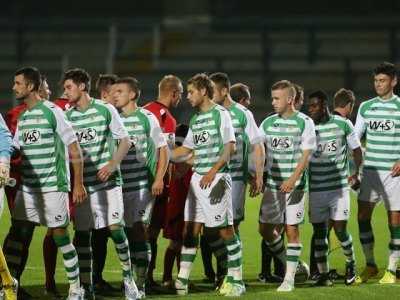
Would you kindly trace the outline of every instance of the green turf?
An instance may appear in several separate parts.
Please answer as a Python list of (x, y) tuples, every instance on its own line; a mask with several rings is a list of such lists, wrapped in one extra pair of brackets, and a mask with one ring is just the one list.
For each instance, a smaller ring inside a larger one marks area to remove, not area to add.
[[(347, 287), (341, 282), (337, 282), (333, 288), (314, 288), (307, 284), (297, 286), (293, 293), (281, 295), (275, 292), (276, 285), (259, 283), (256, 278), (260, 270), (260, 239), (257, 229), (258, 211), (260, 199), (248, 199), (246, 206), (246, 219), (241, 226), (241, 234), (244, 250), (244, 279), (248, 285), (247, 294), (242, 298), (249, 299), (336, 299), (386, 299), (391, 300), (400, 299), (400, 285), (382, 286), (378, 284), (376, 279), (366, 284), (353, 287)], [(47, 299), (43, 293), (44, 273), (42, 253), (42, 241), (45, 232), (45, 228), (37, 228), (30, 250), (30, 255), (27, 266), (22, 278), (22, 285), (30, 292), (40, 299)], [(375, 211), (373, 220), (376, 241), (375, 252), (377, 262), (381, 270), (380, 275), (387, 263), (387, 248), (388, 240), (387, 219), (384, 208), (381, 204)], [(191, 278), (198, 288), (189, 296), (180, 299), (217, 299), (211, 287), (200, 283), (203, 276), (200, 254), (196, 259)], [(106, 280), (111, 281), (115, 286), (119, 286), (121, 278), (119, 264), (110, 240), (109, 245), (109, 256), (106, 264), (104, 276)], [(357, 232), (357, 225), (355, 221), (356, 213), (355, 201), (353, 200), (353, 211), (350, 224), (350, 230), (353, 236), (356, 251), (358, 268), (360, 271), (364, 263)], [(302, 225), (303, 259), (308, 262), (311, 225), (307, 221)], [(337, 268), (341, 274), (344, 269), (344, 257), (340, 249), (336, 249), (330, 256), (330, 262), (331, 268)], [(59, 255), (56, 278), (61, 291), (65, 294), (67, 288), (65, 275), (62, 262)], [(161, 279), (163, 255), (166, 243), (161, 238), (157, 263), (156, 280)], [(2, 241), (9, 227), (9, 213), (5, 211), (0, 223)], [(176, 298), (175, 294), (174, 295), (148, 296), (148, 298), (158, 298), (169, 299)], [(120, 298), (105, 298), (108, 299), (124, 299)]]

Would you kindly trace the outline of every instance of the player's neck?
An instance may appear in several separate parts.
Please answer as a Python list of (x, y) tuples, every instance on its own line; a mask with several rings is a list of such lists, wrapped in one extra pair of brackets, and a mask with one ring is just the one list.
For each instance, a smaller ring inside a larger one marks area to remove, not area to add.
[(87, 109), (89, 107), (91, 100), (91, 98), (88, 93), (84, 93), (76, 103), (76, 106), (79, 111), (83, 111)]
[(341, 107), (337, 107), (339, 108), (335, 108), (334, 111), (335, 112), (344, 118), (347, 118), (346, 109)]
[(227, 96), (222, 103), (223, 106), (228, 109), (232, 106), (234, 102), (230, 96), (231, 95), (227, 95)]
[(215, 103), (208, 98), (205, 98), (202, 103), (198, 107), (201, 112), (206, 112), (212, 108), (215, 104)]
[(384, 100), (390, 100), (392, 99), (394, 94), (393, 91), (390, 91), (390, 92), (384, 95), (378, 97), (381, 99)]
[(287, 119), (291, 117), (296, 113), (298, 112), (291, 107), (287, 109), (281, 114), (280, 115), (282, 118)]
[(168, 108), (170, 108), (171, 101), (168, 98), (164, 97), (160, 97), (157, 99), (157, 103), (158, 102), (162, 104)]
[(38, 102), (42, 101), (38, 93), (34, 92), (32, 92), (29, 96), (24, 99), (24, 102), (27, 106), (28, 110), (32, 109), (33, 107), (37, 105)]
[(136, 101), (129, 101), (129, 103), (123, 107), (122, 107), (121, 111), (122, 110), (123, 115), (127, 116), (131, 114), (136, 111), (138, 107)]

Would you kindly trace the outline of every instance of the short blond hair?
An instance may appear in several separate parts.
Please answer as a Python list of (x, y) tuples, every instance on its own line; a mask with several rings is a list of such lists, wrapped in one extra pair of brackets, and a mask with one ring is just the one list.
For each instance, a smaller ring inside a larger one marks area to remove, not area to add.
[(296, 91), (295, 87), (292, 82), (291, 82), (287, 80), (281, 80), (274, 83), (271, 88), (271, 91), (278, 90), (287, 89), (289, 92), (289, 96), (293, 98), (294, 100), (296, 97)]

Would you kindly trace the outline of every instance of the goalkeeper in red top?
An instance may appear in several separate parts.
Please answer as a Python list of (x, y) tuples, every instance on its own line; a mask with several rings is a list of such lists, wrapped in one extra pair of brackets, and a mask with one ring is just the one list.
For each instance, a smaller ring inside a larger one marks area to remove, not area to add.
[[(175, 141), (176, 121), (170, 112), (169, 109), (178, 105), (182, 97), (183, 91), (183, 87), (180, 79), (173, 75), (166, 75), (159, 83), (159, 88), (158, 97), (156, 101), (151, 102), (144, 106), (144, 108), (150, 111), (156, 116), (165, 135), (167, 140), (168, 146), (172, 149), (174, 146)], [(164, 186), (165, 186), (163, 194), (157, 197), (153, 210), (151, 223), (149, 230), (149, 237), (151, 248), (151, 259), (148, 271), (148, 288), (155, 284), (153, 277), (153, 271), (155, 267), (157, 252), (157, 241), (160, 231), (164, 227), (166, 212), (166, 206), (168, 199), (168, 189), (170, 178), (170, 173), (171, 166), (164, 178)], [(170, 255), (174, 255), (172, 252)]]

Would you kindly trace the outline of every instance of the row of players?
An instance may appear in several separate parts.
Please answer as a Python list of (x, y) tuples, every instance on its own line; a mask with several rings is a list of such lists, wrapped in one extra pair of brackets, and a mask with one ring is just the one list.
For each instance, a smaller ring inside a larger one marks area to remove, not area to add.
[[(227, 273), (218, 293), (230, 296), (239, 296), (245, 291), (241, 271), (241, 245), (237, 230), (232, 226), (235, 214), (243, 214), (244, 188), (247, 175), (243, 167), (248, 158), (253, 161), (254, 171), (250, 177), (252, 196), (260, 193), (263, 187), (264, 142), (267, 150), (265, 190), (260, 215), (260, 231), (270, 251), (286, 265), (285, 279), (277, 291), (291, 291), (294, 287), (294, 276), (302, 246), (299, 239), (298, 225), (303, 221), (307, 166), (310, 174), (310, 217), (314, 226), (315, 252), (321, 282), (327, 284), (328, 220), (333, 220), (333, 226), (347, 258), (346, 278), (348, 285), (356, 280), (352, 240), (345, 228), (349, 213), (349, 201), (347, 167), (347, 149), (353, 149), (356, 168), (350, 179), (356, 183), (361, 162), (360, 136), (367, 130), (367, 146), (359, 199), (360, 207), (366, 217), (360, 223), (361, 239), (368, 266), (359, 279), (366, 281), (376, 270), (371, 249), (372, 232), (368, 216), (378, 198), (383, 198), (390, 213), (391, 239), (388, 271), (382, 279), (382, 283), (392, 283), (398, 257), (396, 234), (398, 230), (396, 204), (393, 200), (399, 168), (392, 148), (396, 147), (396, 113), (398, 100), (393, 91), (397, 78), (394, 66), (386, 63), (375, 69), (375, 86), (379, 97), (365, 103), (360, 107), (355, 130), (350, 122), (342, 117), (328, 114), (326, 100), (317, 97), (309, 105), (310, 118), (294, 109), (296, 90), (290, 81), (280, 81), (272, 86), (272, 103), (276, 114), (269, 116), (258, 129), (250, 112), (242, 106), (232, 101), (229, 95), (229, 81), (226, 75), (218, 73), (209, 77), (200, 73), (188, 81), (188, 101), (198, 110), (190, 122), (189, 131), (181, 147), (173, 149), (169, 154), (172, 161), (193, 156), (193, 173), (185, 208), (185, 226), (179, 274), (175, 284), (178, 293), (187, 294), (189, 273), (195, 256), (201, 226), (216, 228), (219, 234), (212, 243), (217, 253), (227, 253)], [(54, 146), (64, 143), (69, 147), (74, 176), (73, 195), (77, 204), (75, 215), (76, 241), (83, 285), (91, 295), (90, 261), (89, 228), (109, 227), (120, 258), (124, 277), (126, 296), (139, 297), (143, 294), (144, 282), (138, 261), (141, 257), (134, 254), (139, 292), (135, 289), (130, 267), (129, 250), (124, 232), (121, 227), (123, 205), (116, 205), (115, 198), (125, 203), (125, 222), (130, 226), (148, 221), (151, 207), (148, 194), (159, 195), (163, 188), (162, 179), (167, 168), (168, 156), (167, 142), (160, 130), (154, 130), (159, 124), (153, 115), (136, 106), (136, 102), (140, 93), (136, 81), (132, 78), (119, 79), (115, 90), (116, 106), (122, 110), (122, 121), (113, 107), (91, 98), (88, 93), (90, 78), (83, 70), (72, 70), (66, 73), (63, 81), (65, 93), (72, 107), (66, 114), (69, 123), (55, 106), (40, 99), (37, 92), (41, 81), (33, 80), (28, 68), (16, 73), (14, 89), (18, 98), (24, 100), (28, 108), (19, 118), (14, 144), (20, 147), (24, 166), (22, 188), (17, 194), (13, 216), (16, 235), (30, 230), (20, 230), (27, 221), (41, 223), (52, 228), (54, 238), (63, 253), (71, 285), (70, 297), (82, 297), (75, 251), (64, 229), (68, 219), (65, 194), (67, 187), (68, 165), (57, 166), (55, 157), (60, 156), (66, 161), (67, 153)], [(346, 90), (341, 90), (336, 97), (344, 109), (352, 109), (355, 97)], [(123, 201), (117, 167), (121, 161), (122, 174), (128, 174), (124, 181), (124, 198), (132, 200)], [(133, 173), (131, 164), (124, 169), (124, 159), (132, 142), (133, 157), (125, 159), (128, 164), (136, 163)], [(281, 234), (286, 229), (288, 241), (286, 254)], [(78, 142), (86, 159), (83, 172)], [(120, 140), (116, 152), (111, 150), (114, 139)], [(142, 209), (132, 206), (139, 202), (146, 205)], [(134, 183), (131, 191), (127, 190), (129, 181)], [(148, 254), (148, 248), (142, 247), (140, 252)], [(135, 120), (124, 120), (138, 114)], [(43, 199), (56, 196), (56, 201)], [(49, 130), (57, 133), (52, 138)], [(137, 231), (143, 232), (143, 223)], [(48, 203), (53, 203), (55, 207), (48, 207)]]

